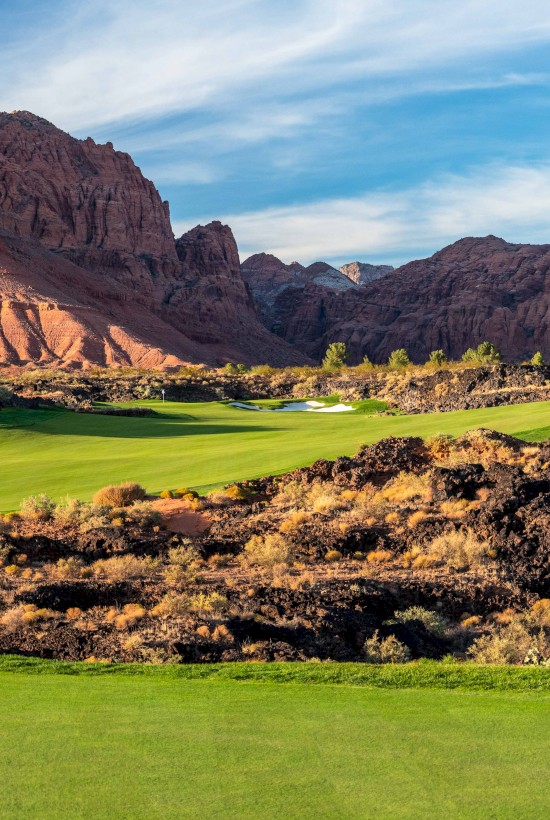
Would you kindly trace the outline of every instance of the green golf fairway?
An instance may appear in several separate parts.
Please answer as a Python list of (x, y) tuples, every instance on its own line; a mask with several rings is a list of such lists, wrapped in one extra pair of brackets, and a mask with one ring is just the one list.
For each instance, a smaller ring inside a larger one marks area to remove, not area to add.
[(546, 815), (550, 793), (550, 698), (547, 693), (365, 688), (345, 685), (272, 684), (206, 680), (178, 680), (169, 675), (127, 676), (43, 675), (1, 672), (0, 773), (2, 788), (1, 817), (34, 818), (250, 818), (442, 818), (538, 818)]
[(43, 491), (57, 500), (68, 494), (86, 500), (99, 488), (107, 484), (130, 480), (141, 482), (150, 493), (185, 486), (203, 491), (235, 481), (279, 473), (311, 463), (319, 458), (331, 458), (355, 452), (362, 443), (371, 443), (387, 436), (431, 436), (438, 433), (463, 434), (466, 430), (484, 426), (532, 440), (543, 440), (550, 436), (550, 401), (475, 410), (404, 416), (372, 416), (352, 413), (260, 413), (236, 408), (216, 402), (182, 404), (153, 402), (140, 403), (154, 408), (159, 415), (151, 417), (123, 417), (77, 414), (65, 411), (6, 409), (0, 410), (0, 450), (2, 457), (0, 485), (0, 511), (17, 509), (22, 498)]

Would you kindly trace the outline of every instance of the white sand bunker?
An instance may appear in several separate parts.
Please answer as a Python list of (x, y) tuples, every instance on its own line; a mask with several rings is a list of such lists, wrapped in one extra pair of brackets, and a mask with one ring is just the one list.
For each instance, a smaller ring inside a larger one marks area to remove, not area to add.
[(231, 406), (237, 407), (243, 409), (265, 412), (308, 412), (329, 413), (353, 411), (355, 408), (341, 403), (333, 405), (325, 405), (321, 402), (313, 401), (291, 402), (286, 404), (282, 407), (272, 409), (268, 408), (264, 408), (254, 405), (237, 402), (230, 402)]

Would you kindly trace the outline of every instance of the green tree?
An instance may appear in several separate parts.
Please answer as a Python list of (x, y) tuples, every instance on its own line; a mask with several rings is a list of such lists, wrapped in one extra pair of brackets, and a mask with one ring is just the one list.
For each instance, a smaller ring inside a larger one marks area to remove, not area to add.
[(501, 355), (492, 343), (484, 341), (477, 347), (476, 352), (479, 361), (485, 363), (496, 363), (501, 361)]
[(341, 368), (344, 364), (348, 357), (348, 353), (347, 348), (344, 342), (334, 342), (329, 345), (323, 360), (323, 368), (328, 369), (334, 369)]
[(398, 349), (393, 351), (390, 355), (388, 360), (388, 364), (391, 369), (398, 369), (407, 367), (411, 363), (407, 351), (404, 349)]
[(476, 350), (472, 348), (468, 348), (462, 356), (462, 362), (478, 362)]
[(441, 349), (436, 350), (430, 352), (427, 364), (431, 365), (437, 368), (441, 368), (448, 361), (445, 352)]
[(535, 353), (530, 362), (533, 365), (537, 366), (541, 366), (545, 364), (545, 362), (542, 355), (540, 351)]
[(484, 364), (497, 363), (501, 361), (501, 355), (492, 343), (485, 341), (480, 343), (476, 349), (469, 348), (462, 356), (462, 361), (467, 362), (472, 362), (480, 364)]

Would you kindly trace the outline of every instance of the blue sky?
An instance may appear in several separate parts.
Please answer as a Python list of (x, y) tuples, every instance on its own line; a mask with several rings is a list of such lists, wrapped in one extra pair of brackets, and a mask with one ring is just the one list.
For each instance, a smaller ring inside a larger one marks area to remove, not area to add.
[(340, 263), (356, 259), (397, 264), (427, 255), (465, 235), (498, 234), (513, 242), (550, 242), (550, 66), (550, 4), (536, 0), (414, 0), (200, 0), (151, 0), (79, 0), (0, 2), (3, 47), (0, 57), (0, 110), (29, 109), (77, 136), (113, 142), (118, 149), (128, 151), (169, 202), (176, 235), (200, 222), (220, 219), (233, 227), (242, 256), (262, 250), (307, 263), (319, 259)]

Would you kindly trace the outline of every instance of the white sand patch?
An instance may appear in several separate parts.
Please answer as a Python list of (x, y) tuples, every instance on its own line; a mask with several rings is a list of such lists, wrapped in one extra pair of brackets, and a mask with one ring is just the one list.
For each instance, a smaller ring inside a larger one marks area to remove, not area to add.
[(236, 407), (242, 409), (258, 411), (261, 411), (265, 409), (263, 408), (258, 407), (260, 406), (251, 405), (239, 402), (230, 402), (230, 406)]
[(292, 402), (287, 404), (280, 408), (263, 408), (255, 405), (247, 404), (240, 402), (230, 402), (230, 405), (237, 408), (264, 412), (308, 412), (329, 413), (353, 411), (355, 408), (341, 403), (339, 404), (325, 406), (322, 402), (312, 401), (302, 402)]
[(313, 410), (313, 412), (326, 413), (332, 413), (352, 411), (356, 409), (352, 407), (341, 403), (340, 404), (328, 406)]

